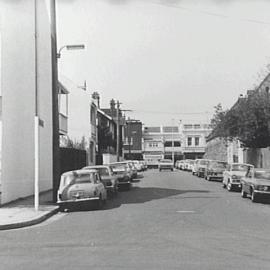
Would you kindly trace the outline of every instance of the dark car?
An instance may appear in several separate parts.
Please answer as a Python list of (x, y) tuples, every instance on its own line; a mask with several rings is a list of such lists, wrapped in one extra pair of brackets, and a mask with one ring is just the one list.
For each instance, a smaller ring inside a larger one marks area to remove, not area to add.
[(251, 168), (251, 169), (247, 171), (246, 175), (243, 179), (242, 177), (241, 185), (242, 183), (241, 197), (246, 198), (248, 194), (253, 202), (258, 202), (260, 199), (265, 198), (269, 200), (270, 198), (270, 169), (255, 168)]
[(227, 162), (212, 160), (210, 160), (207, 165), (205, 172), (205, 179), (209, 181), (212, 180), (217, 180), (222, 181), (223, 179), (223, 172), (225, 171), (227, 166)]

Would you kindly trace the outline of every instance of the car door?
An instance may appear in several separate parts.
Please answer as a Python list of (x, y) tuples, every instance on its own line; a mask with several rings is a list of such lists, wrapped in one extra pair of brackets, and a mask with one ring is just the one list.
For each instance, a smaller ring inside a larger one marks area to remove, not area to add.
[(242, 185), (243, 189), (246, 193), (250, 193), (250, 188), (252, 184), (252, 171), (250, 170), (248, 170), (245, 177), (242, 182)]

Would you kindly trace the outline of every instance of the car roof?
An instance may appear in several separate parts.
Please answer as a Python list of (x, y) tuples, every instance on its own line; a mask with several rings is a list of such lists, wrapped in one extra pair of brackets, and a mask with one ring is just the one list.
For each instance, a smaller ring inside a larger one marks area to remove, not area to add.
[(76, 170), (64, 172), (65, 173), (61, 174), (65, 176), (66, 175), (74, 174), (72, 175), (77, 174), (81, 174), (79, 175), (93, 173), (97, 173), (97, 170), (93, 169), (79, 169), (81, 170)]
[(87, 166), (83, 168), (84, 170), (87, 169), (92, 170), (96, 168), (104, 168), (105, 167), (106, 168), (110, 166), (108, 165), (93, 165), (91, 166)]

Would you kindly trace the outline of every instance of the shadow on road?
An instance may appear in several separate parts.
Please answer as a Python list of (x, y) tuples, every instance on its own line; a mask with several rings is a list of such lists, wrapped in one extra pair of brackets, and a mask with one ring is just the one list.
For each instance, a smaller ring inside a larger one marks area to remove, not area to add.
[(122, 192), (119, 193), (118, 197), (115, 198), (109, 201), (104, 209), (111, 209), (119, 207), (123, 204), (137, 204), (144, 203), (149, 201), (167, 198), (173, 196), (179, 195), (187, 193), (209, 193), (209, 191), (205, 190), (187, 190), (169, 189), (165, 188), (149, 187), (133, 187), (130, 191)]

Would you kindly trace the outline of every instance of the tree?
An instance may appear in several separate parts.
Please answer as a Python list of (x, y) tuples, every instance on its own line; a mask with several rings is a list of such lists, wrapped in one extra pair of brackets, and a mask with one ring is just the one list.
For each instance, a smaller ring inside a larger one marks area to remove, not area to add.
[(243, 146), (253, 148), (262, 148), (270, 146), (270, 99), (267, 91), (256, 91), (246, 97), (239, 98), (235, 105), (230, 110), (226, 111), (223, 110), (221, 104), (218, 104), (215, 108), (215, 113), (211, 122), (213, 125), (213, 130), (210, 136), (211, 138), (218, 137), (229, 139), (235, 138), (241, 141)]

